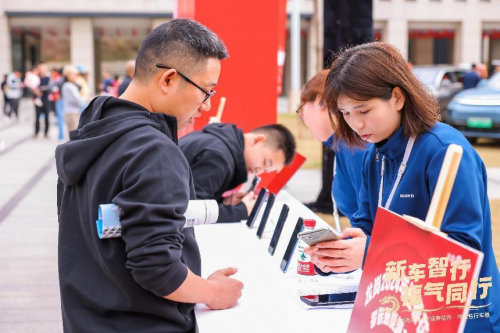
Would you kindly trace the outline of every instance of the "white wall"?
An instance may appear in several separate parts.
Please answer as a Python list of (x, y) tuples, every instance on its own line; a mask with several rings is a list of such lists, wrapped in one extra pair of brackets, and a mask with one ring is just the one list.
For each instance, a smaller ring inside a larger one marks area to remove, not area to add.
[(454, 60), (456, 64), (463, 62), (481, 62), (481, 48), (482, 28), (484, 23), (496, 25), (500, 23), (500, 0), (492, 0), (488, 1), (474, 0), (459, 1), (455, 0), (443, 0), (439, 1), (421, 0), (410, 1), (404, 0), (374, 0), (374, 17), (375, 25), (385, 26), (383, 40), (394, 45), (404, 52), (408, 51), (408, 29), (421, 27), (429, 29), (450, 28), (455, 29), (455, 41)]
[(163, 12), (172, 13), (175, 5), (175, 0), (35, 0), (9, 0), (5, 1), (0, 1), (0, 12), (5, 11), (54, 12), (107, 12), (134, 13), (132, 14), (146, 13)]

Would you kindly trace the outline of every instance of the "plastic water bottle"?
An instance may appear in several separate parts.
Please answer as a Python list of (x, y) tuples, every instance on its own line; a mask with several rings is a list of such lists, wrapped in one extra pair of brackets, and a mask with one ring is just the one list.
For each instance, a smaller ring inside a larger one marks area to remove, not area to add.
[[(317, 281), (316, 273), (314, 265), (311, 261), (309, 256), (304, 253), (304, 248), (309, 246), (300, 240), (297, 247), (299, 256), (297, 266), (297, 272), (300, 282), (313, 282)], [(316, 225), (316, 221), (313, 219), (305, 219), (304, 222), (304, 231), (308, 231), (314, 229)]]

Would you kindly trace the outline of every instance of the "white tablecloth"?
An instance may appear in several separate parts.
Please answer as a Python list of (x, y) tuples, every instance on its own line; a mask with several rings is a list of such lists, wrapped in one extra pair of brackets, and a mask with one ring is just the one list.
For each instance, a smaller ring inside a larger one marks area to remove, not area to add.
[[(324, 309), (304, 310), (293, 290), (297, 283), (296, 264), (297, 260), (294, 256), (286, 275), (280, 269), (280, 264), (296, 223), (299, 217), (316, 219), (318, 228), (328, 225), (302, 204), (285, 191), (281, 191), (277, 197), (262, 239), (257, 238), (256, 233), (260, 220), (255, 223), (254, 228), (250, 229), (243, 223), (215, 224), (194, 227), (202, 258), (202, 276), (206, 278), (215, 270), (231, 266), (239, 268), (239, 272), (233, 276), (245, 284), (242, 297), (234, 308), (217, 311), (211, 310), (204, 305), (197, 305), (195, 309), (200, 332), (233, 333), (251, 332), (256, 333), (346, 332), (352, 309)], [(272, 258), (268, 252), (268, 245), (284, 202), (291, 208), (282, 232), (276, 251)]]

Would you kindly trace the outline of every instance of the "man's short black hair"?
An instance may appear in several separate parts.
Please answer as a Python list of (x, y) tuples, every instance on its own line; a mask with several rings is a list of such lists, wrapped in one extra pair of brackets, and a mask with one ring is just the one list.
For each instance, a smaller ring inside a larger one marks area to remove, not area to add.
[(150, 32), (143, 41), (137, 54), (135, 69), (135, 78), (144, 83), (158, 71), (155, 64), (159, 63), (176, 69), (183, 73), (194, 74), (193, 72), (202, 70), (208, 58), (214, 58), (222, 60), (229, 56), (226, 47), (216, 34), (203, 25), (191, 19), (174, 19), (172, 21), (162, 24)]
[(296, 147), (296, 143), (294, 138), (291, 132), (287, 128), (280, 124), (273, 124), (271, 125), (266, 125), (252, 130), (251, 133), (262, 134), (266, 135), (266, 141), (275, 151), (282, 150), (285, 156), (285, 165), (289, 165), (292, 161), (295, 155)]

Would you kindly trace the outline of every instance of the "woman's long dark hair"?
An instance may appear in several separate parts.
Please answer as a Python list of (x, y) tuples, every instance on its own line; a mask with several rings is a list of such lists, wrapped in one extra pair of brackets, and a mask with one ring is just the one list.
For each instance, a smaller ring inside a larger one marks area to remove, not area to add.
[(358, 101), (365, 101), (374, 98), (380, 98), (384, 100), (390, 100), (394, 87), (399, 87), (406, 98), (402, 111), (402, 122), (405, 137), (417, 136), (422, 133), (430, 130), (440, 118), (436, 99), (426, 87), (413, 75), (401, 53), (394, 47), (388, 44), (380, 42), (371, 42), (343, 50), (336, 56), (326, 80), (325, 90), (320, 103), (328, 107), (331, 124), (336, 133), (334, 145), (338, 145), (341, 139), (350, 147), (363, 146), (364, 142), (348, 125), (338, 107), (337, 103), (339, 96), (345, 96)]

